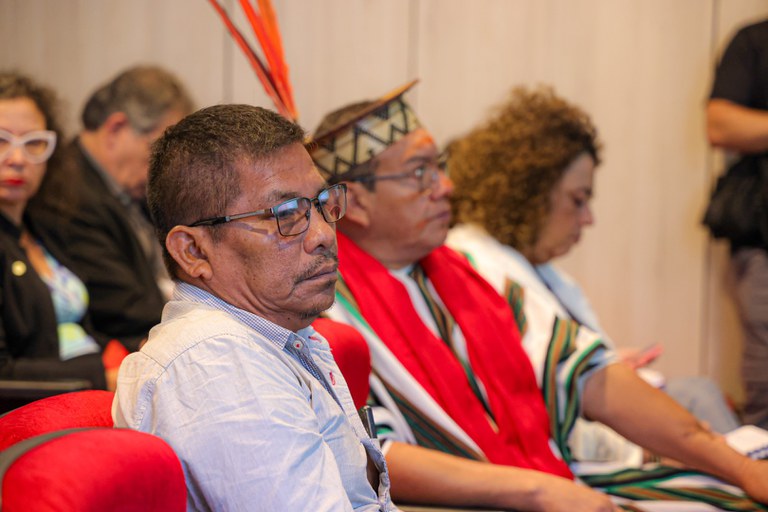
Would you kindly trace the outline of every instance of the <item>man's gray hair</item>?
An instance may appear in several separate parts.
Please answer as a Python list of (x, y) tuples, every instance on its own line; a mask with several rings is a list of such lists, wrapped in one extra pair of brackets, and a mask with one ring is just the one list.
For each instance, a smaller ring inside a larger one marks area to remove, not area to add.
[(95, 131), (115, 112), (125, 113), (132, 128), (139, 133), (148, 133), (154, 130), (169, 112), (176, 111), (183, 115), (189, 114), (193, 109), (193, 102), (181, 82), (171, 73), (159, 67), (153, 66), (137, 66), (124, 71), (95, 91), (87, 101), (82, 113), (82, 122), (86, 130)]

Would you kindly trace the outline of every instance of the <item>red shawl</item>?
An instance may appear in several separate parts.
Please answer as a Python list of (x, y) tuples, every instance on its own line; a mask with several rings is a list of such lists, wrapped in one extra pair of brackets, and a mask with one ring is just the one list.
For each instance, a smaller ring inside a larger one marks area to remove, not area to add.
[(338, 237), (340, 271), (366, 321), (408, 371), (448, 414), (479, 446), (492, 463), (535, 469), (570, 478), (572, 474), (566, 464), (554, 456), (549, 444), (550, 435), (547, 411), (530, 362), (522, 347), (519, 331), (507, 302), (472, 269), (467, 260), (443, 245), (419, 262), (445, 305), (460, 327), (466, 341), (470, 363), (475, 374), (484, 385), (499, 432), (495, 431), (489, 422), (482, 404), (470, 387), (464, 369), (445, 342), (434, 335), (422, 322), (412, 304), (406, 289), (386, 268), (339, 232)]

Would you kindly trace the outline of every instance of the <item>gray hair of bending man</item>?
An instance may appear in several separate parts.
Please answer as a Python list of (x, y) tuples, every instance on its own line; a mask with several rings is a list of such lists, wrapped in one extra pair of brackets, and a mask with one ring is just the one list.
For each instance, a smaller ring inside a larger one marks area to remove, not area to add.
[(90, 131), (98, 130), (112, 113), (119, 112), (125, 113), (132, 128), (139, 133), (149, 133), (158, 126), (168, 112), (177, 111), (185, 115), (192, 111), (193, 103), (182, 83), (170, 72), (155, 66), (139, 66), (125, 70), (113, 79), (96, 90), (86, 102), (81, 117), (84, 128)]
[[(178, 225), (188, 225), (203, 218), (225, 215), (230, 204), (240, 196), (240, 171), (253, 169), (255, 164), (269, 159), (282, 148), (303, 141), (305, 133), (301, 127), (276, 113), (263, 108), (246, 105), (218, 105), (197, 111), (167, 130), (154, 145), (150, 164), (148, 188), (148, 204), (158, 239), (163, 249), (163, 256), (170, 275), (175, 277), (178, 266), (166, 249), (165, 240), (171, 229)], [(214, 241), (219, 239), (221, 226), (209, 226)]]

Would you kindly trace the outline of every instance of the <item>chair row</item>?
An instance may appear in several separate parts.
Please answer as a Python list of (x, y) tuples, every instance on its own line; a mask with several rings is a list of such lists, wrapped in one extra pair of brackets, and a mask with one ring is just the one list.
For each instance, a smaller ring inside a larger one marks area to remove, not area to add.
[[(84, 390), (65, 393), (36, 400), (0, 416), (0, 507), (4, 512), (147, 511), (186, 511), (186, 487), (181, 463), (171, 447), (157, 436), (131, 430), (113, 428), (111, 410), (114, 393), (100, 390)], [(316, 329), (329, 339), (336, 359), (358, 407), (365, 405), (370, 369), (370, 355), (364, 340), (350, 327), (320, 318), (315, 324)]]
[(171, 447), (157, 436), (131, 430), (112, 428), (111, 405), (114, 394), (107, 391), (90, 390), (67, 393), (39, 400), (0, 416), (0, 507), (4, 512), (145, 511), (186, 511), (186, 487), (181, 463)]

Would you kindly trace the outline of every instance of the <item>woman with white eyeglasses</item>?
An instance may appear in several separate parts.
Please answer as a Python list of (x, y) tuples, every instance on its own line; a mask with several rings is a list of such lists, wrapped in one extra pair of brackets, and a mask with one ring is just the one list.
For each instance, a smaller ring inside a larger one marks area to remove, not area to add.
[(75, 275), (50, 233), (50, 224), (42, 213), (37, 214), (27, 206), (45, 178), (48, 164), (58, 158), (57, 145), (62, 135), (54, 118), (55, 98), (51, 91), (16, 73), (0, 73), (0, 379), (37, 380), (88, 379), (94, 388), (106, 388), (106, 381), (102, 353), (106, 340), (93, 331), (87, 317), (88, 295), (82, 281)]

